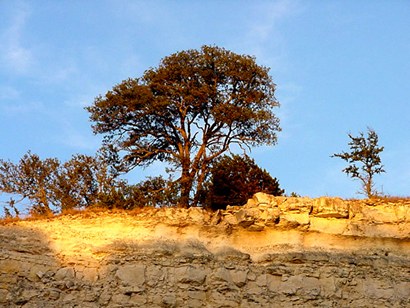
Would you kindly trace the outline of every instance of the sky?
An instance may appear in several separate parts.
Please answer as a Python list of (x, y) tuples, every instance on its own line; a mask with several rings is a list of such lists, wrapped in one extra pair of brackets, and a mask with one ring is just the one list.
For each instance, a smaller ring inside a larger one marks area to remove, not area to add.
[[(95, 97), (106, 92), (123, 80), (141, 76), (146, 69), (157, 66), (163, 57), (182, 50), (199, 48), (203, 45), (216, 45), (237, 53), (255, 56), (258, 64), (269, 67), (271, 75), (277, 86), (276, 96), (282, 106), (275, 111), (282, 123), (277, 145), (253, 148), (250, 156), (277, 179), (287, 194), (294, 192), (304, 197), (336, 196), (344, 198), (358, 198), (359, 183), (340, 171), (347, 165), (344, 161), (330, 155), (348, 150), (348, 132), (357, 135), (371, 127), (379, 135), (379, 144), (385, 147), (380, 157), (387, 173), (375, 177), (376, 189), (393, 196), (410, 196), (410, 0), (389, 0), (303, 1), (293, 0), (253, 1), (181, 0), (177, 1), (79, 0), (0, 0), (0, 158), (16, 162), (29, 150), (42, 158), (56, 157), (63, 161), (78, 153), (93, 155), (101, 145), (101, 136), (93, 135), (88, 113), (83, 107), (93, 104)], [(156, 164), (146, 169), (136, 169), (126, 177), (136, 183), (145, 177), (163, 173), (162, 165)]]

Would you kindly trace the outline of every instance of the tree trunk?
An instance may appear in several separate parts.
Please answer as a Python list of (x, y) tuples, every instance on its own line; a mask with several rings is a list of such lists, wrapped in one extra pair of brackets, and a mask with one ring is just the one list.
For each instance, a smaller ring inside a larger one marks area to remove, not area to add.
[(188, 208), (190, 205), (190, 194), (192, 186), (192, 182), (190, 179), (183, 176), (181, 179), (181, 194), (179, 202), (178, 207), (183, 208)]
[(373, 190), (372, 176), (369, 176), (366, 183), (366, 193), (368, 198), (370, 199), (374, 197)]
[(198, 173), (197, 181), (196, 190), (193, 202), (193, 206), (198, 206), (200, 199), (201, 195), (203, 192), (203, 186), (207, 173), (208, 166), (208, 162), (204, 160), (204, 162), (201, 168), (201, 170), (199, 174)]
[(189, 170), (189, 163), (184, 162), (186, 163), (182, 165), (182, 172), (180, 181), (181, 189), (181, 194), (179, 202), (178, 207), (183, 208), (188, 208), (190, 205), (190, 195), (192, 188), (192, 183), (193, 183)]

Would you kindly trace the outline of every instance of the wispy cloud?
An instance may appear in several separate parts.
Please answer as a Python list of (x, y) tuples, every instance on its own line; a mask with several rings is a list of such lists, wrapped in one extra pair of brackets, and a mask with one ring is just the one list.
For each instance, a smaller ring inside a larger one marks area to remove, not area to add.
[(25, 73), (31, 66), (33, 62), (33, 55), (30, 49), (23, 44), (23, 33), (28, 19), (30, 15), (29, 7), (24, 2), (17, 2), (14, 14), (11, 19), (10, 24), (1, 35), (2, 42), (3, 46), (0, 51), (0, 58), (3, 63), (3, 66), (14, 72), (21, 73)]
[(280, 0), (278, 1), (258, 2), (253, 6), (251, 22), (247, 26), (248, 30), (241, 39), (242, 40), (238, 43), (243, 46), (248, 53), (251, 53), (271, 67), (276, 68), (284, 66), (284, 55), (286, 48), (286, 40), (281, 33), (281, 23), (285, 21), (301, 11), (302, 7), (298, 0)]
[(257, 5), (256, 10), (260, 18), (256, 19), (250, 28), (252, 35), (255, 39), (260, 41), (264, 41), (270, 38), (271, 34), (277, 30), (276, 27), (281, 21), (297, 11), (298, 9), (297, 2), (292, 0), (280, 0)]
[(293, 120), (293, 110), (303, 90), (302, 86), (292, 79), (284, 80), (276, 80), (281, 75), (287, 75), (291, 68), (291, 63), (288, 56), (287, 47), (287, 39), (282, 30), (285, 23), (303, 12), (304, 8), (300, 1), (296, 0), (280, 0), (276, 1), (256, 2), (252, 10), (252, 18), (247, 27), (247, 31), (245, 37), (241, 43), (248, 52), (256, 56), (258, 63), (265, 65), (271, 68), (270, 72), (274, 80), (278, 84), (276, 95), (282, 106), (276, 112), (277, 116), (281, 119), (281, 123), (284, 130), (279, 134), (281, 140), (291, 137), (297, 129)]

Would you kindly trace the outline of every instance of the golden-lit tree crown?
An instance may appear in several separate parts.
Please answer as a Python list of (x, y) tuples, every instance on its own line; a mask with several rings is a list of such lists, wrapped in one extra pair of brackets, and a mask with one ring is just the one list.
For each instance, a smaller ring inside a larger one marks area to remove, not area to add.
[[(278, 118), (273, 114), (273, 108), (280, 105), (274, 96), (275, 86), (269, 74), (269, 69), (256, 64), (255, 58), (245, 55), (239, 55), (220, 47), (204, 46), (198, 50), (190, 50), (178, 52), (162, 59), (158, 67), (147, 69), (141, 78), (129, 79), (117, 85), (104, 96), (97, 97), (93, 105), (87, 108), (94, 123), (93, 132), (104, 134), (104, 144), (114, 152), (123, 154), (121, 160), (123, 166), (127, 170), (136, 166), (145, 166), (157, 161), (169, 162), (181, 170), (180, 184), (186, 183), (185, 193), (187, 199), (195, 181), (200, 187), (212, 161), (227, 150), (233, 144), (245, 147), (276, 143), (276, 132), (280, 130)], [(184, 207), (189, 203), (185, 199)]]

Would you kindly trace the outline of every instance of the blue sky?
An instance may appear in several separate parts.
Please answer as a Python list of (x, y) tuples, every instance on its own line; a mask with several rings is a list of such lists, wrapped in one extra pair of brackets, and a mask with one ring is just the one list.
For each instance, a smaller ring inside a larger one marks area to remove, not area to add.
[[(87, 112), (83, 108), (93, 103), (94, 98), (128, 77), (139, 77), (147, 68), (156, 66), (162, 58), (174, 52), (199, 47), (206, 44), (217, 45), (238, 53), (256, 56), (257, 63), (270, 67), (270, 72), (277, 86), (277, 97), (282, 106), (277, 111), (282, 129), (276, 146), (254, 148), (251, 154), (258, 164), (269, 171), (286, 191), (313, 197), (323, 196), (358, 197), (359, 184), (342, 173), (345, 163), (339, 159), (329, 157), (334, 153), (347, 149), (348, 133), (357, 134), (371, 127), (378, 133), (381, 145), (386, 147), (381, 157), (387, 173), (376, 177), (377, 188), (390, 195), (410, 196), (410, 1), (403, 0), (309, 1), (286, 0), (280, 1), (128, 1), (124, 0), (18, 1), (0, 0), (0, 158), (16, 161), (29, 150), (44, 158), (53, 156), (65, 161), (76, 153), (94, 154), (100, 145), (100, 137), (92, 134)], [(129, 177), (132, 182), (161, 172), (161, 166), (155, 165), (147, 170), (137, 169)]]

